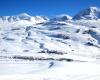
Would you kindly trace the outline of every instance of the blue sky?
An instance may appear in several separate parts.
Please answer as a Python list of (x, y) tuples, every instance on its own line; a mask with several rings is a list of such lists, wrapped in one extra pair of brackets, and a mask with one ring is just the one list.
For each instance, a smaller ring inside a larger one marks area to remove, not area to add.
[(64, 13), (68, 14), (72, 16), (74, 15), (82, 9), (92, 6), (95, 6), (100, 7), (100, 0), (0, 0), (0, 16), (7, 15), (18, 15), (16, 14), (24, 13), (24, 12), (34, 16), (35, 15), (45, 15), (50, 17), (56, 15), (62, 14)]

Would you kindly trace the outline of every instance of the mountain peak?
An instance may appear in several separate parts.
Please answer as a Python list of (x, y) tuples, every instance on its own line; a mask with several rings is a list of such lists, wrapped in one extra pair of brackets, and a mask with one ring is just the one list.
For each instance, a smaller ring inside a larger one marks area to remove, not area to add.
[(31, 16), (26, 13), (22, 13), (17, 16), (18, 17), (22, 20), (30, 20)]
[(50, 20), (54, 21), (62, 21), (71, 20), (72, 18), (72, 17), (66, 14), (60, 14), (62, 15), (58, 15), (54, 18)]
[(96, 7), (90, 7), (86, 9), (84, 9), (90, 11), (90, 13), (95, 13), (100, 9)]
[(72, 17), (66, 14), (63, 14), (55, 16), (58, 18), (66, 17), (66, 19), (72, 19)]
[(97, 10), (98, 8), (94, 6), (92, 6), (88, 8)]
[(17, 16), (20, 16), (29, 17), (31, 16), (26, 13), (22, 13)]
[(87, 8), (81, 11), (73, 17), (73, 19), (78, 20), (82, 19), (87, 20), (93, 20), (94, 19), (95, 20), (100, 19), (100, 9), (96, 7), (91, 7)]

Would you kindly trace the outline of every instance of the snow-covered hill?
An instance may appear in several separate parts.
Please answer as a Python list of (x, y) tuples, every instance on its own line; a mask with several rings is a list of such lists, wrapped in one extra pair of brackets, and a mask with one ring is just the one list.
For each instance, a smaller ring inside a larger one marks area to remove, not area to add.
[[(25, 13), (17, 16), (8, 16), (0, 17), (0, 70), (0, 74), (39, 74), (47, 73), (49, 75), (48, 71), (52, 74), (59, 75), (66, 75), (69, 73), (72, 74), (77, 74), (79, 73), (84, 74), (88, 74), (91, 70), (91, 74), (100, 74), (100, 71), (98, 66), (100, 66), (100, 20), (99, 20), (95, 20), (98, 18), (99, 19), (99, 15), (94, 15), (98, 13), (100, 12), (95, 7), (91, 7), (91, 8), (85, 10), (85, 12), (83, 11), (78, 15), (72, 19), (67, 16), (63, 15), (50, 20), (46, 17), (37, 16), (35, 17), (29, 15)], [(63, 72), (59, 73), (59, 69), (63, 70), (61, 71)], [(89, 70), (89, 65), (92, 66)], [(71, 70), (75, 71), (74, 72), (70, 72), (70, 70)], [(72, 69), (72, 67), (71, 66), (76, 66)], [(6, 64), (1, 64), (2, 63), (8, 63)], [(96, 10), (96, 13), (94, 14), (95, 10)], [(88, 16), (91, 14), (93, 16)], [(67, 64), (66, 62), (71, 62)], [(85, 68), (83, 67), (81, 66), (85, 66)], [(14, 72), (10, 72), (10, 70), (12, 71)], [(66, 69), (68, 72), (67, 74)], [(79, 70), (79, 71), (76, 70), (80, 69)]]

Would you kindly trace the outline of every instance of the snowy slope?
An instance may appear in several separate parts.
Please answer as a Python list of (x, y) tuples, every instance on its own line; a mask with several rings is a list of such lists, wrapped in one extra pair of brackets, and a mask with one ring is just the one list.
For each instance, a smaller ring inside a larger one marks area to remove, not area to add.
[[(63, 23), (62, 25), (60, 22), (56, 24), (52, 25), (46, 25), (48, 24), (42, 25), (35, 25), (31, 24), (26, 26), (23, 26), (22, 23), (18, 25), (12, 24), (12, 23), (8, 25), (8, 24), (3, 26), (3, 28), (1, 25), (0, 39), (1, 43), (0, 48), (1, 53), (20, 54), (24, 54), (22, 55), (33, 53), (35, 54), (40, 53), (53, 53), (57, 54), (57, 53), (61, 55), (62, 54), (66, 54), (70, 53), (84, 55), (82, 56), (95, 57), (95, 59), (97, 55), (99, 55), (100, 40), (99, 36), (100, 34), (99, 29), (100, 31), (99, 24), (100, 22), (98, 21), (92, 21), (92, 23), (95, 23), (91, 26), (88, 26), (89, 25), (91, 25), (91, 22), (87, 21), (87, 25), (86, 27), (86, 22), (85, 25), (80, 25), (83, 23), (79, 22), (72, 21), (65, 24)], [(96, 50), (96, 54), (94, 50), (94, 48)], [(15, 46), (17, 47), (14, 47)]]

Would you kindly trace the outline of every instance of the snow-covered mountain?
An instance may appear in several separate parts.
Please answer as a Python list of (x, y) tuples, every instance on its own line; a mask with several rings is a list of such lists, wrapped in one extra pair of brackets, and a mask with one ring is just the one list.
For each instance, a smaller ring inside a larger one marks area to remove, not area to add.
[[(1, 51), (0, 53), (6, 54), (11, 54), (15, 56), (18, 54), (20, 55), (31, 54), (32, 52), (32, 56), (35, 57), (34, 54), (37, 55), (37, 53), (42, 53), (43, 55), (48, 54), (63, 54), (63, 55), (71, 53), (71, 54), (73, 53), (90, 57), (99, 55), (100, 41), (100, 29), (99, 24), (100, 26), (100, 21), (92, 20), (85, 20), (83, 19), (79, 21), (70, 20), (70, 21), (66, 19), (68, 16), (61, 16), (59, 18), (56, 23), (54, 20), (54, 22), (48, 19), (49, 18), (39, 16), (33, 17), (25, 13), (17, 16), (8, 17), (6, 16), (4, 20), (2, 16), (2, 21), (3, 19), (4, 23), (0, 23), (0, 43), (1, 41), (0, 50)], [(36, 24), (38, 23), (45, 22), (43, 21), (49, 21), (44, 23), (40, 24)], [(95, 48), (97, 52), (95, 54), (94, 50)], [(7, 19), (8, 23), (5, 23)], [(91, 50), (87, 50), (88, 47)], [(62, 21), (63, 18), (63, 17), (65, 18)], [(72, 60), (74, 59), (72, 58), (71, 58)], [(26, 22), (28, 21), (29, 23)], [(61, 19), (60, 21), (59, 19)], [(34, 22), (35, 24), (33, 24)], [(9, 22), (10, 21), (12, 22)], [(15, 46), (17, 47), (14, 47)]]
[(61, 14), (63, 15), (58, 15), (54, 18), (50, 20), (52, 21), (65, 21), (73, 19), (72, 18), (72, 17), (66, 14)]
[(73, 19), (78, 20), (82, 19), (87, 20), (95, 20), (100, 19), (100, 8), (94, 7), (91, 7), (87, 8), (81, 11), (73, 17)]
[[(58, 76), (57, 80), (60, 76), (61, 80), (64, 80), (64, 76), (65, 78), (67, 74), (91, 74), (100, 74), (100, 24), (100, 20), (96, 20), (99, 19), (99, 9), (94, 7), (93, 7), (86, 9), (84, 13), (84, 9), (76, 18), (74, 17), (73, 19), (67, 15), (61, 15), (53, 19), (54, 20), (46, 18), (48, 17), (36, 16), (34, 17), (29, 15), (25, 13), (15, 16), (8, 16), (0, 17), (0, 66), (0, 74), (26, 74), (45, 75), (49, 75), (49, 76), (53, 74)], [(6, 64), (1, 64), (2, 63), (8, 63)]]
[(48, 21), (49, 19), (47, 17), (43, 16), (31, 16), (26, 13), (23, 13), (18, 15), (12, 16), (1, 16), (0, 18), (0, 22), (8, 22), (12, 23), (12, 22), (25, 21), (30, 22), (34, 24), (43, 23)]

